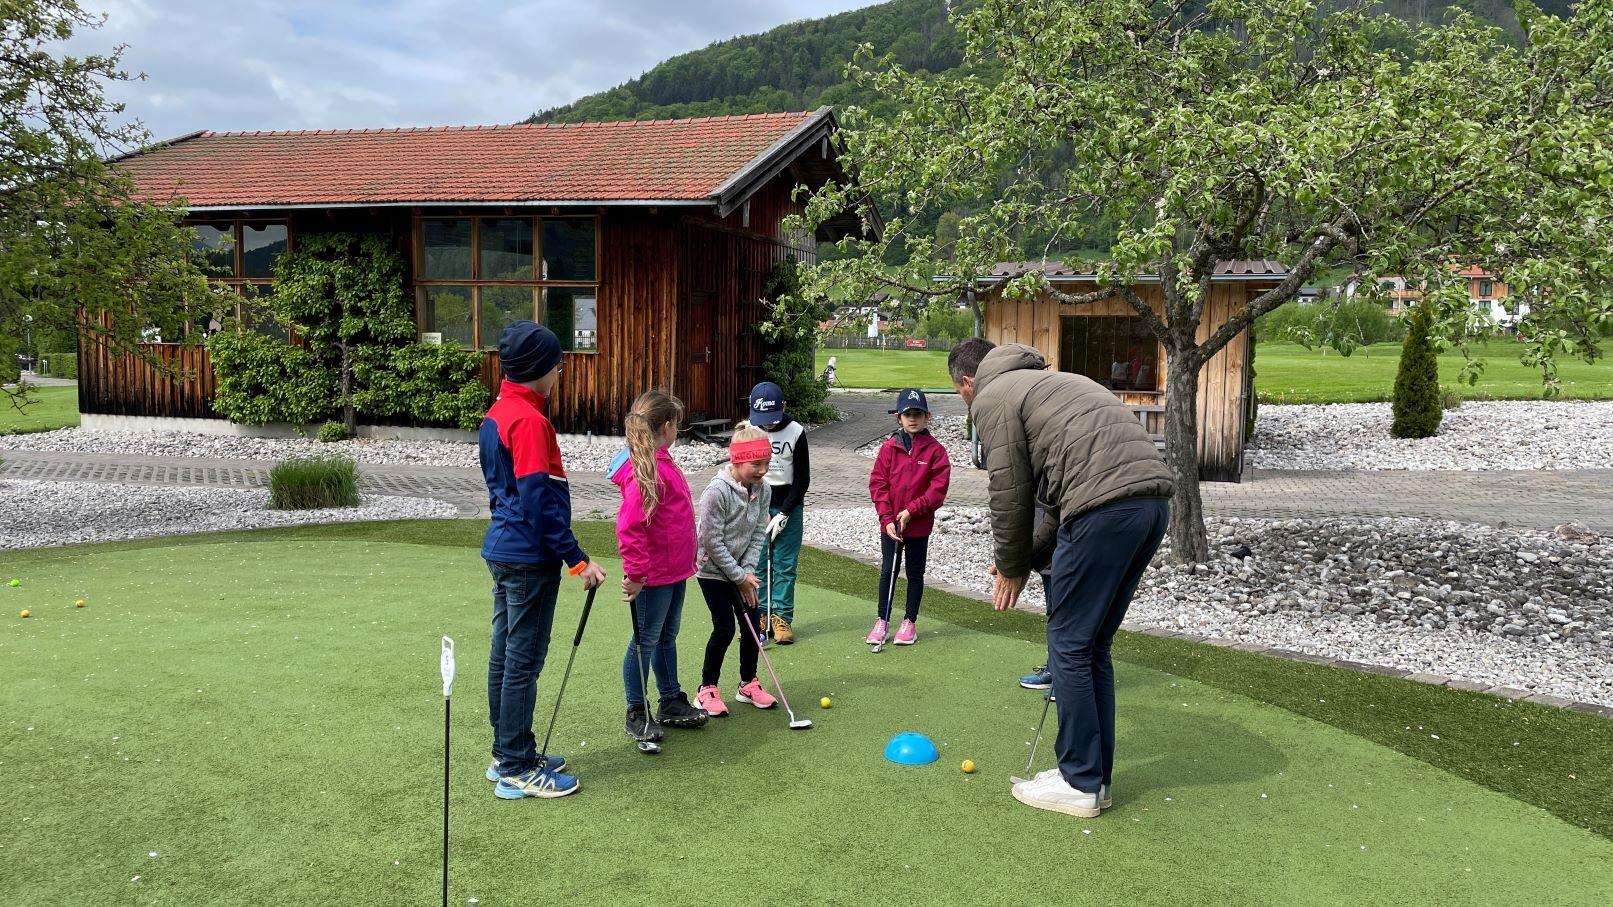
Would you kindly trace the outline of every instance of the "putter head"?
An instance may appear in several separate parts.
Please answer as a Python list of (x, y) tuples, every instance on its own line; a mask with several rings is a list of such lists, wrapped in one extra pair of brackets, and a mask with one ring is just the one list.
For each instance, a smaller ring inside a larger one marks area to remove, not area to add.
[(637, 742), (637, 747), (640, 752), (648, 754), (659, 754), (661, 751), (661, 745), (652, 741), (643, 740)]
[(1024, 778), (1017, 776), (1010, 776), (1010, 780), (1015, 784), (1021, 784), (1026, 783), (1031, 779)]
[(809, 729), (813, 727), (813, 722), (809, 719), (794, 719), (789, 722), (788, 728), (792, 730), (798, 730)]

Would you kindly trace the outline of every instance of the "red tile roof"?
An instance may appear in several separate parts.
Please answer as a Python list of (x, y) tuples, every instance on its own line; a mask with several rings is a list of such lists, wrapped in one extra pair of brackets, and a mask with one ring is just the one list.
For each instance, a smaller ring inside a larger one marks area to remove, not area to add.
[(143, 198), (164, 201), (183, 195), (191, 207), (479, 202), (704, 201), (801, 130), (812, 128), (829, 116), (827, 107), (817, 111), (669, 120), (566, 124), (279, 132), (200, 132), (115, 161), (132, 176)]
[[(1096, 269), (1089, 264), (1084, 263), (1079, 267), (1073, 267), (1054, 261), (1036, 262), (1003, 262), (993, 267), (991, 278), (1012, 278), (1028, 273), (1038, 272), (1050, 279), (1074, 279), (1089, 278), (1096, 275)], [(1246, 278), (1253, 279), (1285, 277), (1289, 269), (1279, 261), (1269, 260), (1230, 260), (1217, 262), (1213, 276), (1221, 278)]]

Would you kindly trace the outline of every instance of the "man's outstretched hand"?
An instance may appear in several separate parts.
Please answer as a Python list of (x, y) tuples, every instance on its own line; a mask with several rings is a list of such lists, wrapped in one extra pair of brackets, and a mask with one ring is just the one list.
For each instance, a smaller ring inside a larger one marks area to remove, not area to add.
[(995, 565), (988, 568), (988, 573), (995, 577), (993, 596), (993, 605), (995, 610), (1002, 611), (1015, 608), (1019, 597), (1022, 592), (1029, 576), (1013, 578), (1002, 576)]

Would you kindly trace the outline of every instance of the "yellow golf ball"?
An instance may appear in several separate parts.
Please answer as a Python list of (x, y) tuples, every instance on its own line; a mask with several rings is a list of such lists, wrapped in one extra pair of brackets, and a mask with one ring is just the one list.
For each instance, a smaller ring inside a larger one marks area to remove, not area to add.
[(820, 699), (820, 707), (826, 709), (830, 708), (832, 705), (832, 700), (826, 696)]
[(31, 612), (27, 609), (20, 610), (20, 618), (26, 618), (30, 617)]
[(976, 766), (972, 760), (964, 759), (961, 765), (961, 770), (965, 773), (974, 773)]
[(79, 599), (74, 602), (74, 608), (82, 608), (86, 606), (87, 602), (83, 599)]

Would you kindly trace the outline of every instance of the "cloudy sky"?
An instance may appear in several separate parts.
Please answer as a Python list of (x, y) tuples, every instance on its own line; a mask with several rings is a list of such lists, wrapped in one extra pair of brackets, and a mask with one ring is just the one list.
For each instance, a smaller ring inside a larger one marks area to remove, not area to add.
[(508, 123), (630, 79), (667, 57), (706, 46), (712, 41), (869, 5), (876, 0), (530, 0), (504, 3), (484, 0), (89, 0), (85, 7), (107, 12), (107, 26), (75, 37), (75, 52), (104, 51), (119, 43), (128, 45), (125, 66), (147, 78), (112, 91), (157, 138), (170, 138), (196, 130), (339, 128)]

